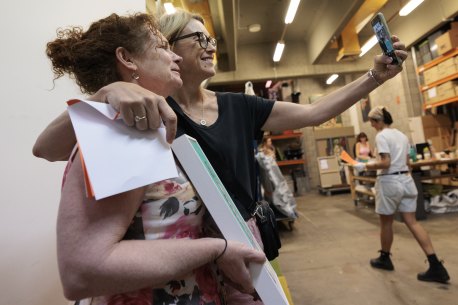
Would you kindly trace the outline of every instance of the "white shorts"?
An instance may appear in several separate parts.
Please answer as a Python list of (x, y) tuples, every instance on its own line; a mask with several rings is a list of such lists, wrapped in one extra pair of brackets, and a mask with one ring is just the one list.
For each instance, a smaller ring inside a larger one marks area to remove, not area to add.
[(410, 174), (401, 174), (399, 175), (388, 175), (378, 176), (375, 184), (376, 194), (376, 205), (375, 210), (377, 214), (386, 215), (393, 215), (398, 210), (401, 212), (414, 212), (416, 211), (418, 191)]

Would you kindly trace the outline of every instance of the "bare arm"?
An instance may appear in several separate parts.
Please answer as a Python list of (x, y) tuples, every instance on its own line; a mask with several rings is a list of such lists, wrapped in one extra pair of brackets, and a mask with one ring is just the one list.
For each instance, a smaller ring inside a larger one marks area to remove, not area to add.
[[(177, 120), (176, 116), (163, 97), (132, 83), (124, 82), (118, 82), (106, 86), (87, 99), (94, 101), (105, 102), (113, 106), (113, 108), (120, 112), (125, 123), (129, 126), (135, 126), (138, 130), (157, 129), (163, 120), (166, 130), (166, 138), (167, 142), (171, 143), (175, 137)], [(33, 148), (33, 154), (37, 157), (44, 158), (50, 161), (56, 161), (67, 160), (76, 142), (76, 138), (70, 118), (67, 112), (64, 112), (52, 122), (46, 128), (39, 136)], [(147, 118), (137, 121), (134, 116), (145, 117)]]
[(51, 162), (68, 160), (72, 150), (76, 143), (76, 138), (70, 118), (67, 111), (65, 111), (49, 124), (44, 131), (40, 134), (35, 143), (33, 149), (33, 155), (40, 158), (43, 158)]
[[(327, 121), (344, 111), (362, 98), (366, 96), (380, 84), (392, 78), (402, 70), (401, 66), (390, 64), (392, 59), (384, 55), (377, 55), (374, 60), (374, 68), (376, 80), (366, 73), (361, 77), (341, 88), (319, 99), (317, 102), (310, 105), (305, 105), (279, 102), (275, 103), (270, 115), (263, 127), (263, 130), (274, 130), (272, 131), (291, 129), (296, 129), (308, 126), (315, 126)], [(407, 56), (404, 44), (400, 43), (398, 38), (393, 36), (394, 47), (399, 58), (405, 60)]]
[[(224, 250), (224, 240), (215, 238), (206, 238), (194, 240), (180, 239), (158, 240), (122, 240), (124, 235), (141, 203), (144, 192), (143, 188), (134, 190), (97, 201), (89, 199), (85, 196), (83, 176), (79, 156), (77, 156), (68, 174), (62, 192), (57, 225), (57, 245), (59, 269), (65, 296), (70, 299), (81, 299), (86, 297), (126, 292), (147, 287), (160, 287), (171, 280), (180, 278), (195, 269), (214, 260)], [(247, 266), (249, 262), (264, 263), (265, 257), (263, 253), (249, 248), (239, 242), (229, 241), (227, 251), (217, 260), (220, 267), (232, 280), (242, 284), (247, 291), (252, 292), (253, 288)]]
[(390, 154), (386, 153), (381, 153), (380, 156), (380, 160), (376, 162), (371, 162), (366, 164), (366, 169), (368, 170), (387, 169), (390, 167), (391, 163), (391, 161)]

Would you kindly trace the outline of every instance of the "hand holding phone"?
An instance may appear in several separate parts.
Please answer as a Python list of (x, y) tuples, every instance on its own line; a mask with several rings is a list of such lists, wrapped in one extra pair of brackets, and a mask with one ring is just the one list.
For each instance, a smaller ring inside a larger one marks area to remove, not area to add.
[(378, 13), (371, 21), (371, 25), (374, 31), (378, 41), (385, 55), (391, 57), (393, 60), (391, 64), (398, 65), (402, 65), (402, 60), (396, 56), (392, 41), (391, 40), (391, 35), (384, 17), (383, 13)]

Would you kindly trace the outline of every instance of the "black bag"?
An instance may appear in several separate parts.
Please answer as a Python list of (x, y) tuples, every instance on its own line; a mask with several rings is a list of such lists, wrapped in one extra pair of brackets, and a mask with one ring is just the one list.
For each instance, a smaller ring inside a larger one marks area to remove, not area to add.
[(270, 261), (278, 257), (279, 253), (278, 251), (281, 247), (281, 242), (279, 236), (279, 234), (274, 212), (267, 201), (264, 200), (256, 202), (255, 210), (252, 215), (255, 216), (256, 222), (260, 232), (261, 237), (264, 247), (264, 251), (268, 260)]
[[(259, 229), (266, 256), (269, 261), (275, 259), (279, 254), (278, 250), (281, 246), (275, 215), (268, 202), (264, 201), (255, 202), (251, 196), (240, 183), (236, 176), (230, 168), (226, 167), (225, 172), (233, 176), (233, 183), (227, 183), (224, 185), (228, 191), (244, 202), (253, 202), (247, 210), (251, 216), (255, 216), (257, 225)], [(187, 134), (195, 138), (204, 151), (214, 151), (212, 147), (203, 139), (195, 128), (188, 122), (184, 116), (180, 115), (182, 111), (181, 109), (172, 104), (170, 106), (172, 107), (179, 118), (179, 123), (183, 124)], [(224, 161), (218, 159), (218, 154), (214, 154), (216, 160), (219, 164), (226, 165)]]

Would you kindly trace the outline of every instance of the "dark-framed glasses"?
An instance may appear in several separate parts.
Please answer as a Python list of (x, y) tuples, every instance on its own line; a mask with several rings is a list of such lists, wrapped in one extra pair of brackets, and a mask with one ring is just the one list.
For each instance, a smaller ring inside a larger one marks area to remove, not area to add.
[(171, 44), (179, 40), (195, 36), (197, 36), (200, 47), (204, 49), (207, 49), (209, 42), (213, 47), (217, 48), (217, 40), (214, 38), (206, 35), (202, 32), (194, 32), (192, 33), (175, 38), (174, 38), (169, 41)]

